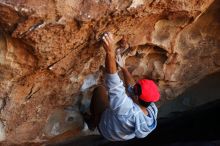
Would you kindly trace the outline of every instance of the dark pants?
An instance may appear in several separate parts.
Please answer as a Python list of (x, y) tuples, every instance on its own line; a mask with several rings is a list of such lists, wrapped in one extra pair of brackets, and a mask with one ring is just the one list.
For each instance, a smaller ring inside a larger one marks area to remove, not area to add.
[(94, 89), (93, 94), (91, 101), (90, 107), (91, 117), (91, 125), (94, 129), (95, 128), (97, 127), (99, 123), (103, 112), (109, 107), (109, 103), (106, 89), (104, 86), (99, 86)]

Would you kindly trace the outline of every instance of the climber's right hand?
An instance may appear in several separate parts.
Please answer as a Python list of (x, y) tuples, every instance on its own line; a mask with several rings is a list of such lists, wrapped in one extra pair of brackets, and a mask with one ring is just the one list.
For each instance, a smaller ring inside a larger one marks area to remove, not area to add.
[(117, 65), (121, 68), (125, 68), (125, 64), (123, 59), (122, 58), (121, 54), (120, 49), (117, 49), (116, 54), (116, 61)]

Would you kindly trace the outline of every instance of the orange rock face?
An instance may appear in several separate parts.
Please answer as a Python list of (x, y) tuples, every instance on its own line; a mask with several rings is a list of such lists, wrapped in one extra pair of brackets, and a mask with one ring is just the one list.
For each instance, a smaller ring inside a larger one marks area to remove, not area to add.
[(63, 1), (43, 0), (0, 0), (0, 7), (0, 107), (1, 112), (0, 133), (0, 140), (4, 143), (43, 143), (52, 140), (59, 140), (90, 133), (83, 128), (83, 121), (79, 109), (86, 110), (90, 101), (92, 88), (97, 84), (103, 83), (104, 51), (99, 40), (101, 34), (106, 31), (112, 32), (119, 43), (122, 38), (127, 40), (129, 47), (123, 54), (123, 59), (126, 60), (126, 65), (136, 79), (143, 78), (149, 78), (155, 80), (159, 86), (161, 93), (161, 100), (157, 106), (178, 96), (188, 87), (194, 84), (207, 75), (220, 70), (220, 17), (218, 13), (220, 9), (220, 3), (216, 0), (177, 0), (173, 1), (167, 0), (127, 0), (123, 1), (115, 0), (91, 0), (87, 1), (81, 0), (67, 0)]

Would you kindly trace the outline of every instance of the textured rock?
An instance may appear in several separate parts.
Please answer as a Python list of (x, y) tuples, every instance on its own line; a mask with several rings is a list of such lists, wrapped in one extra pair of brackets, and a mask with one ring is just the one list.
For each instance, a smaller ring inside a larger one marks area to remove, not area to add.
[[(6, 103), (1, 108), (1, 118), (4, 124), (5, 136), (4, 143), (16, 143), (20, 144), (29, 142), (42, 143), (47, 141), (60, 140), (64, 139), (69, 136), (79, 136), (88, 133), (83, 130), (83, 123), (81, 115), (79, 113), (79, 109), (83, 111), (87, 110), (91, 96), (91, 92), (94, 86), (103, 82), (104, 51), (101, 47), (99, 40), (100, 35), (105, 31), (111, 31), (115, 36), (119, 46), (121, 38), (126, 39), (129, 47), (123, 54), (123, 59), (126, 60), (126, 65), (136, 79), (143, 78), (149, 78), (155, 80), (158, 84), (162, 95), (161, 100), (158, 105), (163, 104), (167, 100), (171, 100), (181, 93), (187, 88), (194, 84), (207, 75), (220, 70), (220, 40), (219, 1), (209, 0), (177, 0), (173, 1), (167, 0), (127, 0), (123, 1), (117, 0), (91, 0), (87, 1), (81, 0), (67, 0), (63, 1), (53, 0), (0, 0), (0, 99)], [(66, 110), (66, 107), (73, 107)]]
[(0, 141), (4, 141), (6, 139), (5, 134), (5, 127), (3, 123), (2, 122), (1, 120), (0, 123)]

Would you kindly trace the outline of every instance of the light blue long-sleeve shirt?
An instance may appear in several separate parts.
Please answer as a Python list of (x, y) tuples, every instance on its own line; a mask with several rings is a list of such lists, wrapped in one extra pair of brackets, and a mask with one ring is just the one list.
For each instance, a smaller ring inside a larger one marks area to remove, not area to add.
[(117, 73), (114, 74), (107, 74), (106, 77), (106, 84), (109, 96), (110, 107), (105, 110), (102, 115), (99, 125), (99, 129), (104, 137), (109, 140), (112, 141), (120, 141), (127, 140), (131, 139), (135, 137), (139, 138), (143, 138), (147, 136), (151, 131), (155, 129), (157, 124), (157, 119), (156, 121), (158, 110), (154, 103), (152, 103), (147, 107), (148, 115), (145, 115), (143, 111), (141, 109), (137, 104), (133, 102), (131, 98), (127, 96), (123, 83), (119, 77)]

